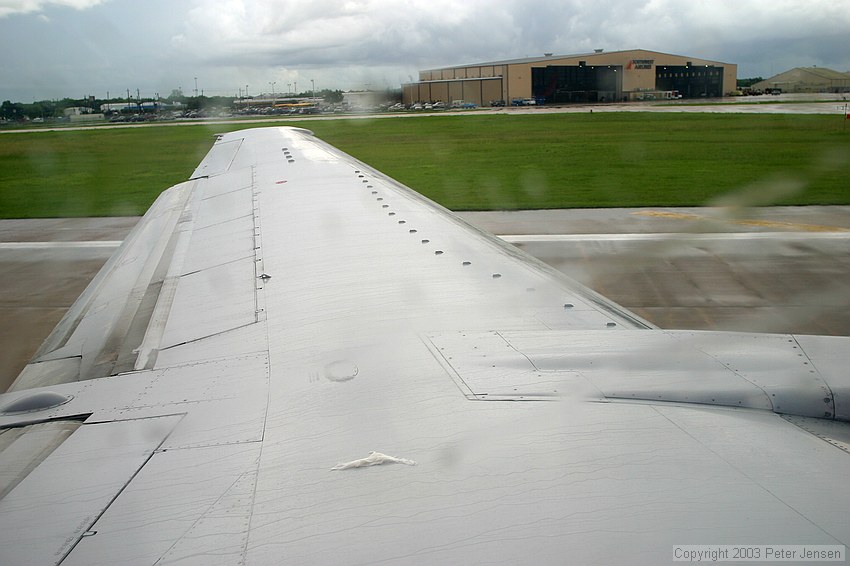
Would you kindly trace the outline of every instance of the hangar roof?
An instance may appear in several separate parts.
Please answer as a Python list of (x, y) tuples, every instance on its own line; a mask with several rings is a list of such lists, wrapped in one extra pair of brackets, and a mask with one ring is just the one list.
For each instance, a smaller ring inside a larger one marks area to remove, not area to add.
[(815, 80), (819, 79), (828, 81), (833, 80), (845, 80), (850, 78), (850, 73), (843, 73), (827, 68), (812, 67), (808, 68), (798, 67), (773, 76), (763, 82), (788, 81)]
[[(604, 51), (599, 51), (570, 54), (556, 54), (504, 60), (492, 61), (442, 67), (436, 67), (425, 70), (425, 72), (443, 69), (455, 69), (471, 67), (501, 65), (524, 64), (552, 60), (565, 59), (581, 57), (589, 57), (608, 55), (622, 53), (645, 53), (663, 55), (671, 57), (689, 57), (687, 56), (640, 49), (626, 49), (628, 50)], [(700, 58), (696, 59), (705, 60)]]
[(780, 86), (785, 90), (803, 88), (847, 88), (850, 84), (850, 72), (843, 73), (829, 68), (813, 67), (798, 67), (778, 74), (752, 85), (753, 89), (763, 89)]

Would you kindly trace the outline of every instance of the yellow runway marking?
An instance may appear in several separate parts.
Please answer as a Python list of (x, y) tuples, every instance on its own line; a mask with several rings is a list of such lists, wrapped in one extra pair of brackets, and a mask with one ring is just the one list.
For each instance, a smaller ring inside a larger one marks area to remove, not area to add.
[(816, 232), (848, 232), (850, 229), (840, 227), (778, 221), (716, 218), (690, 213), (684, 213), (664, 211), (657, 211), (648, 210), (633, 212), (630, 214), (653, 217), (686, 220), (697, 220), (720, 221), (738, 225), (768, 228), (780, 228), (793, 231)]
[(670, 212), (664, 211), (654, 211), (648, 210), (646, 211), (639, 211), (633, 212), (630, 214), (644, 216), (664, 218), (697, 220), (704, 219), (704, 217), (695, 214)]

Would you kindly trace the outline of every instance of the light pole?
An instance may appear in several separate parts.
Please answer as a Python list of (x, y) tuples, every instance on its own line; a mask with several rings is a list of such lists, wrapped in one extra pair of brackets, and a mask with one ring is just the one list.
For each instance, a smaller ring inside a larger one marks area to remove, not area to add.
[(312, 93), (312, 98), (316, 99), (315, 98), (315, 83), (313, 79), (311, 79)]
[(292, 91), (291, 90), (291, 84), (293, 83), (287, 83), (287, 96), (290, 96)]
[(194, 77), (194, 81), (195, 87), (194, 92), (196, 99), (198, 95), (198, 86), (197, 82), (198, 78), (196, 77)]
[(275, 89), (276, 81), (272, 81), (268, 83), (271, 87), (272, 99), (273, 99), (272, 106), (274, 106), (276, 101), (275, 98)]

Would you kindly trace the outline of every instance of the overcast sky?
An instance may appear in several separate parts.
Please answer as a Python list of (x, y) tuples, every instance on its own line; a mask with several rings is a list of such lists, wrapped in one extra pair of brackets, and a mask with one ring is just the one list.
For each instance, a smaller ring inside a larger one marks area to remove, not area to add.
[(477, 0), (143, 0), (0, 0), (0, 100), (29, 101), (48, 98), (117, 95), (139, 89), (142, 96), (165, 95), (178, 88), (191, 95), (196, 87), (206, 95), (236, 95), (247, 86), (249, 95), (272, 91), (269, 82), (276, 81), (275, 92), (291, 89), (330, 88), (352, 89), (396, 87), (415, 78), (420, 69), (540, 55), (546, 52), (566, 54), (639, 48), (736, 63), (739, 77), (769, 76), (797, 66), (820, 66), (850, 72), (850, 8), (846, 0), (507, 0), (485, 2)]

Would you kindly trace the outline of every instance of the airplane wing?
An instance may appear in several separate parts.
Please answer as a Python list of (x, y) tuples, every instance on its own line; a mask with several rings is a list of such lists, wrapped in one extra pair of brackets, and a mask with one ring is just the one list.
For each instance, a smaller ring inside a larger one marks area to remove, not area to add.
[(674, 559), (674, 549), (688, 545), (847, 545), (850, 541), (850, 423), (850, 338), (661, 330), (489, 234), (477, 230), (412, 190), (297, 128), (260, 128), (220, 135), (189, 181), (165, 191), (53, 332), (0, 403), (0, 557), (7, 564), (116, 564), (495, 563), (656, 564)]

